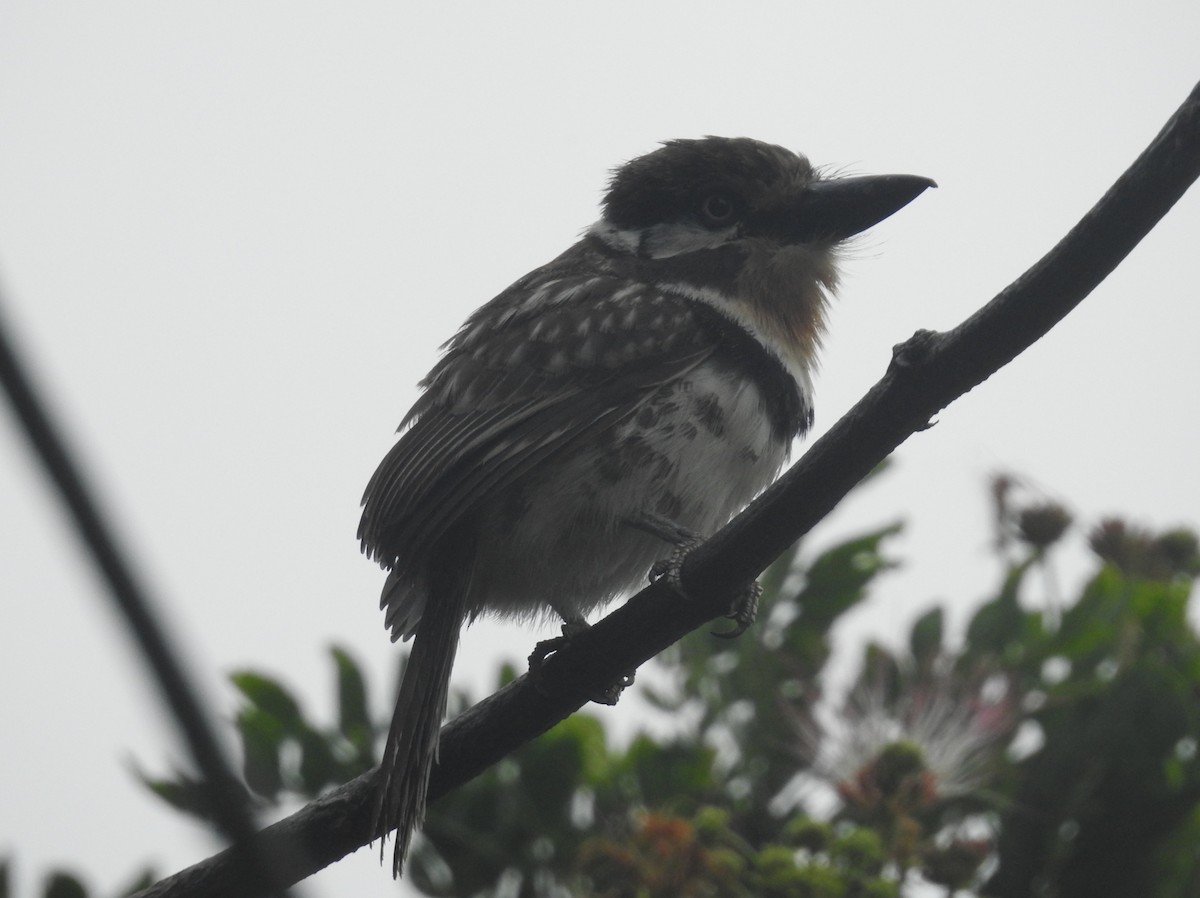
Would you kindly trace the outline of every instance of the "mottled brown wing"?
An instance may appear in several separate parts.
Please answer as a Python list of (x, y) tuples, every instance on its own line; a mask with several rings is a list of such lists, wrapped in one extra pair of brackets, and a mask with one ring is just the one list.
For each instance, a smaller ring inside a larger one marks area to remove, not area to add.
[(423, 383), (427, 390), (406, 419), (407, 428), (384, 459), (367, 487), (359, 535), (364, 551), (404, 581), (414, 575), (438, 537), (529, 472), (633, 414), (658, 386), (684, 375), (716, 350), (715, 338), (697, 323), (692, 305), (682, 298), (610, 277), (575, 276), (516, 286), (477, 312), (448, 345), (447, 353)]

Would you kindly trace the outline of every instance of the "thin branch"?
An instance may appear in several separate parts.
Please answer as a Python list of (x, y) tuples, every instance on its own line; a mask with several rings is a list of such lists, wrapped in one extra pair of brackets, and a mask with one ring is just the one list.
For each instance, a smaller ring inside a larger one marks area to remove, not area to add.
[(136, 577), (131, 564), (117, 544), (113, 527), (107, 522), (44, 404), (33, 386), (0, 317), (0, 381), (40, 463), (57, 488), (80, 537), (106, 581), (109, 595), (133, 634), (154, 674), (165, 701), (170, 707), (206, 783), (216, 824), (234, 845), (229, 858), (240, 879), (255, 883), (259, 894), (279, 891), (287, 885), (272, 872), (273, 860), (260, 852), (244, 791), (220, 749), (212, 727), (190, 682), (176, 659), (182, 656), (172, 647), (153, 610), (153, 604)]
[[(886, 376), (774, 486), (686, 560), (682, 575), (691, 599), (683, 601), (658, 585), (648, 587), (547, 660), (544, 681), (562, 687), (561, 694), (544, 695), (523, 676), (452, 721), (442, 729), (440, 756), (430, 787), (431, 800), (457, 787), (581, 707), (585, 690), (602, 687), (720, 614), (731, 595), (768, 566), (773, 559), (822, 519), (858, 481), (949, 403), (977, 385), (1041, 337), (1099, 284), (1200, 176), (1200, 89), (1198, 85), (1150, 146), (1095, 207), (1049, 254), (962, 325), (945, 334), (922, 332), (898, 348)], [(263, 831), (260, 841), (265, 852), (291, 846), (287, 854), (298, 862), (285, 869), (290, 880), (299, 880), (366, 844), (372, 837), (373, 774), (366, 774)], [(250, 896), (259, 894), (239, 878), (224, 852), (174, 875), (141, 894), (141, 898)]]

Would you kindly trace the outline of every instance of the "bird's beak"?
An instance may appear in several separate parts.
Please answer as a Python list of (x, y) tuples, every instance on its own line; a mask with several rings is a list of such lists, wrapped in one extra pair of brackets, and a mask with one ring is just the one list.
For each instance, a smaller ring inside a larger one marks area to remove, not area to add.
[(842, 178), (814, 182), (788, 204), (783, 230), (791, 240), (803, 243), (822, 239), (842, 240), (861, 232), (890, 216), (908, 204), (928, 188), (937, 186), (932, 179), (911, 175), (877, 175)]

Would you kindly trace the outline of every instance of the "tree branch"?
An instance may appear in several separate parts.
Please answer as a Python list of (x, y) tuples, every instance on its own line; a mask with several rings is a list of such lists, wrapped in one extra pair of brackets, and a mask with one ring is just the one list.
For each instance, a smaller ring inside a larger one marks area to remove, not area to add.
[[(731, 523), (689, 556), (681, 572), (690, 599), (681, 600), (659, 584), (646, 588), (545, 662), (545, 680), (563, 691), (545, 695), (523, 676), (447, 724), (442, 730), (440, 756), (430, 787), (431, 801), (462, 784), (583, 706), (585, 691), (603, 686), (724, 612), (732, 596), (833, 509), (849, 490), (912, 434), (926, 428), (934, 415), (1029, 347), (1089, 294), (1154, 226), (1200, 174), (1200, 84), (1145, 151), (1088, 214), (1045, 257), (961, 325), (947, 333), (920, 332), (898, 348), (883, 379), (776, 483)], [(372, 837), (373, 774), (365, 774), (260, 833), (262, 849), (287, 859), (286, 876), (290, 883), (311, 874), (367, 843)], [(140, 894), (143, 898), (257, 895), (253, 887), (240, 879), (227, 851), (174, 875)]]
[(220, 746), (206, 712), (155, 609), (155, 604), (139, 579), (128, 554), (121, 549), (111, 522), (107, 519), (46, 404), (33, 385), (14, 342), (9, 338), (4, 320), (0, 319), (0, 382), (40, 464), (59, 493), (79, 537), (102, 576), (109, 595), (154, 674), (163, 701), (171, 710), (206, 784), (215, 827), (233, 843), (227, 859), (240, 878), (255, 885), (258, 892), (285, 894), (284, 885), (274, 876), (272, 860), (260, 850), (246, 794)]

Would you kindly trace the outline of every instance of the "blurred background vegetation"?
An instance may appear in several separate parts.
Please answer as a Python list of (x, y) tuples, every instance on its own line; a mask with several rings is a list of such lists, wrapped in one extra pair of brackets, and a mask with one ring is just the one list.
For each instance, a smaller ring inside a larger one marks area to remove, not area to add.
[[(658, 670), (636, 686), (660, 714), (653, 728), (617, 745), (597, 717), (580, 712), (466, 786), (435, 802), (407, 864), (405, 878), (428, 896), (707, 898), (955, 895), (1186, 898), (1200, 894), (1200, 647), (1187, 607), (1200, 564), (1196, 534), (1183, 529), (1153, 533), (1118, 518), (1078, 525), (1064, 506), (1028, 495), (1012, 477), (992, 480), (996, 556), (1004, 575), (958, 639), (946, 636), (943, 608), (934, 606), (914, 622), (903, 651), (868, 643), (849, 689), (830, 685), (831, 629), (898, 563), (887, 551), (901, 524), (884, 525), (813, 556), (798, 544), (766, 573), (760, 621), (740, 639), (725, 641), (698, 631), (655, 660)], [(278, 678), (248, 669), (230, 677), (245, 701), (236, 716), (246, 787), (260, 806), (290, 808), (374, 767), (388, 721), (369, 717), (368, 685), (351, 653), (337, 647), (331, 652), (339, 699), (335, 723), (320, 722)], [(1086, 532), (1093, 562), (1078, 595), (1045, 596), (1056, 549), (1072, 527)], [(143, 786), (182, 812), (204, 817), (203, 784), (179, 772), (165, 778), (139, 774)], [(88, 898), (88, 889), (72, 874), (54, 871), (45, 879), (43, 898)], [(125, 895), (155, 881), (148, 869), (132, 878)], [(452, 697), (452, 715), (474, 700), (461, 692)], [(0, 867), (0, 898), (9, 898), (7, 865)], [(501, 685), (518, 673), (506, 666), (496, 677)]]

